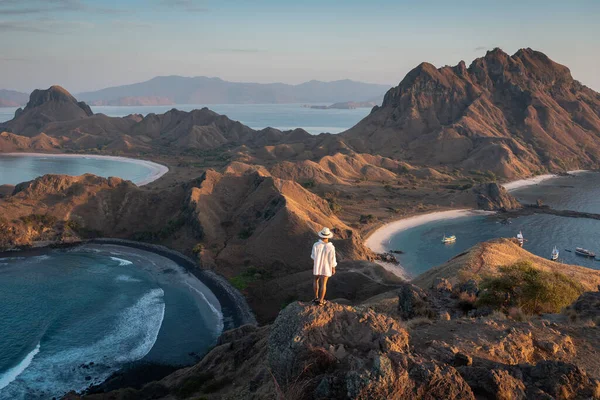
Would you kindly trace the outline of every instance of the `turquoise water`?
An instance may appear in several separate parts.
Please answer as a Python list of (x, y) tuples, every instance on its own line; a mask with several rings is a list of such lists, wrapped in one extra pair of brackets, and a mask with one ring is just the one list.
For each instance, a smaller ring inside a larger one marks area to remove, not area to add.
[(214, 344), (223, 327), (223, 319), (218, 301), (209, 289), (170, 260), (152, 253), (120, 246), (104, 245), (87, 245), (68, 250), (54, 250), (25, 255), (18, 253), (0, 258), (0, 362), (0, 399), (32, 399), (58, 396), (70, 390), (81, 390), (93, 383), (100, 383), (112, 373), (133, 362), (144, 361), (174, 365), (191, 364), (195, 360), (189, 352), (201, 354)]
[(10, 156), (0, 155), (0, 184), (15, 184), (34, 179), (39, 176), (51, 173), (53, 174), (80, 175), (87, 173), (91, 173), (99, 176), (106, 177), (115, 176), (138, 183), (142, 182), (148, 178), (153, 174), (153, 170), (145, 165), (111, 159), (102, 159), (86, 157), (69, 157), (47, 156), (42, 155), (36, 156)]
[[(197, 104), (193, 105), (145, 106), (122, 107), (112, 106), (93, 106), (92, 110), (96, 113), (101, 113), (111, 116), (120, 117), (133, 114), (163, 113), (174, 108), (184, 111), (189, 111), (206, 107), (220, 114), (227, 115), (230, 119), (238, 121), (254, 129), (260, 129), (271, 127), (283, 130), (302, 128), (313, 134), (318, 134), (323, 132), (338, 133), (352, 127), (370, 112), (370, 108), (362, 108), (347, 110), (328, 109), (324, 110), (311, 109), (298, 104), (214, 104), (206, 105)], [(16, 108), (0, 108), (0, 122), (12, 119)]]
[[(398, 256), (401, 266), (412, 277), (446, 261), (482, 241), (500, 237), (514, 237), (521, 230), (526, 238), (525, 249), (541, 257), (549, 258), (554, 246), (560, 250), (560, 261), (600, 270), (600, 261), (579, 256), (565, 250), (573, 250), (577, 247), (588, 248), (600, 256), (600, 220), (570, 218), (548, 215), (535, 215), (513, 219), (510, 225), (499, 224), (495, 218), (479, 215), (443, 221), (430, 222), (398, 233), (391, 238), (389, 248), (393, 250), (402, 250), (406, 253)], [(600, 213), (600, 173), (586, 173), (577, 176), (555, 178), (537, 185), (515, 190), (512, 194), (525, 203), (533, 203), (538, 199), (555, 208)], [(457, 241), (452, 244), (442, 244), (441, 239), (444, 234), (457, 236)]]

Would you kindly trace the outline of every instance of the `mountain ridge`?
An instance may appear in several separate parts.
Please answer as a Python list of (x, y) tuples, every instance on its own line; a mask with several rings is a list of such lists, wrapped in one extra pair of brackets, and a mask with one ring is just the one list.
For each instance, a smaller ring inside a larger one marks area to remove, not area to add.
[(326, 82), (313, 80), (298, 84), (237, 82), (227, 81), (217, 77), (186, 77), (175, 75), (155, 77), (147, 81), (101, 89), (96, 91), (90, 91), (77, 94), (80, 99), (94, 105), (119, 104), (121, 98), (136, 98), (143, 101), (149, 98), (159, 98), (164, 102), (168, 100), (173, 104), (221, 104), (316, 103), (320, 102), (331, 103), (350, 101), (369, 101), (376, 99), (381, 100), (383, 94), (389, 87), (388, 85), (365, 83), (346, 79)]

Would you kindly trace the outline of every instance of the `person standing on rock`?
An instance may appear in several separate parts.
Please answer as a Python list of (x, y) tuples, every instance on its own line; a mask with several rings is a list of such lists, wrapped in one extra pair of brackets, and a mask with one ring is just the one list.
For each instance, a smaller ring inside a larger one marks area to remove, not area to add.
[(313, 269), (315, 298), (312, 302), (317, 305), (324, 305), (328, 279), (337, 272), (335, 269), (337, 265), (335, 250), (335, 248), (329, 240), (333, 235), (329, 228), (324, 227), (317, 235), (321, 238), (313, 245), (311, 257), (314, 261)]

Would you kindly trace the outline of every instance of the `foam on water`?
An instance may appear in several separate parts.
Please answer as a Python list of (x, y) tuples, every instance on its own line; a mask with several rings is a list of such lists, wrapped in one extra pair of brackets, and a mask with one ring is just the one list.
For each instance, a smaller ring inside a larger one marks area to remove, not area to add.
[(115, 279), (116, 281), (123, 282), (129, 282), (133, 283), (137, 282), (141, 282), (141, 280), (139, 279), (134, 278), (128, 275), (118, 275)]
[(206, 297), (202, 291), (192, 285), (188, 282), (185, 282), (188, 287), (193, 291), (201, 296), (202, 299), (206, 302), (213, 313), (217, 319), (217, 333), (219, 334), (223, 331), (224, 325), (223, 315), (221, 311), (216, 308)]
[[(80, 391), (93, 384), (102, 382), (123, 365), (141, 359), (149, 353), (157, 339), (165, 314), (164, 291), (157, 287), (144, 295), (133, 305), (120, 314), (110, 333), (95, 343), (82, 347), (74, 347), (49, 354), (42, 352), (33, 360), (34, 353), (25, 371), (26, 366), (0, 393), (0, 399), (15, 399), (44, 398), (58, 396), (70, 390)], [(85, 380), (89, 375), (93, 380)], [(88, 364), (85, 368), (80, 367), (84, 364)]]
[(17, 378), (31, 363), (35, 356), (39, 353), (40, 349), (40, 343), (38, 343), (36, 347), (28, 354), (26, 356), (19, 364), (5, 372), (4, 374), (0, 375), (0, 391), (7, 386)]
[(113, 260), (119, 262), (119, 266), (121, 266), (130, 265), (134, 263), (128, 260), (123, 259), (116, 257), (109, 257)]

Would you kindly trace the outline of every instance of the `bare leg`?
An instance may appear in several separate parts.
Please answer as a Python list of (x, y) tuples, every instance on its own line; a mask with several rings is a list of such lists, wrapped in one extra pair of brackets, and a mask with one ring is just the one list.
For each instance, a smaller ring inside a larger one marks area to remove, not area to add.
[(314, 277), (314, 281), (313, 285), (315, 293), (315, 295), (314, 299), (319, 299), (319, 282), (320, 276), (316, 275)]
[(321, 294), (319, 298), (320, 301), (323, 302), (326, 294), (328, 278), (327, 276), (321, 276)]

